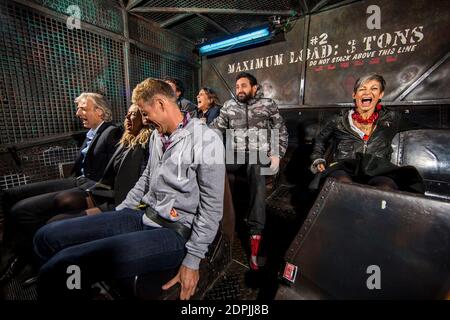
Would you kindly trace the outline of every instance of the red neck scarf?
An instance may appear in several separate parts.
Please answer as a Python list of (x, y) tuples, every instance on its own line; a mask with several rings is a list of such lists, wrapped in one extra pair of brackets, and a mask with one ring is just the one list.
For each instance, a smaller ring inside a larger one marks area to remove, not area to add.
[(365, 119), (360, 115), (356, 108), (355, 109), (353, 114), (352, 115), (352, 119), (361, 124), (365, 124), (364, 125), (375, 123), (379, 116), (379, 115), (378, 111), (382, 108), (380, 104), (378, 104), (375, 109), (371, 116), (369, 118)]

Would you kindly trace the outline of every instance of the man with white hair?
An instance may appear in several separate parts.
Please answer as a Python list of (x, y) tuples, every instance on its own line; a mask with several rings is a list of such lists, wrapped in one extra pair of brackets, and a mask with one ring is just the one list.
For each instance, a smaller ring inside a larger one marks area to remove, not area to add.
[[(2, 263), (3, 267), (0, 276), (0, 284), (8, 281), (24, 267), (29, 259), (32, 252), (32, 240), (35, 232), (57, 213), (52, 210), (55, 197), (59, 192), (77, 187), (88, 188), (101, 178), (106, 165), (112, 156), (121, 137), (121, 129), (111, 123), (112, 113), (107, 101), (102, 95), (95, 93), (83, 93), (74, 100), (77, 105), (76, 115), (82, 122), (84, 127), (89, 130), (76, 160), (72, 177), (33, 183), (5, 190), (2, 203), (5, 220), (5, 227), (3, 239), (3, 251), (9, 252)], [(68, 212), (71, 208), (65, 208)]]

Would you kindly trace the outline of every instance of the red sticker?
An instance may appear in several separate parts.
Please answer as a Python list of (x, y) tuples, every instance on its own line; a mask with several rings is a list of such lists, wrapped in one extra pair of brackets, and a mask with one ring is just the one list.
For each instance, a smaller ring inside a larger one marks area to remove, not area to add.
[(177, 211), (173, 208), (172, 208), (170, 212), (170, 216), (173, 218), (176, 218), (178, 215)]
[(293, 283), (295, 282), (296, 274), (297, 276), (298, 267), (290, 263), (286, 262), (286, 263), (283, 274), (283, 278)]

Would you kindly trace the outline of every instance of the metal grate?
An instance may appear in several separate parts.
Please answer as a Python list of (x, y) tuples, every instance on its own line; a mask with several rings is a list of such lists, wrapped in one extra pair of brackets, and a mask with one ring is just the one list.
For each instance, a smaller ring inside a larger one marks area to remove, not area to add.
[(262, 0), (259, 1), (249, 0), (210, 0), (155, 0), (153, 1), (146, 1), (144, 6), (151, 7), (168, 7), (191, 8), (197, 7), (198, 8), (211, 8), (234, 9), (259, 10), (288, 10), (299, 5), (298, 1), (290, 0), (282, 0), (278, 1)]
[(0, 86), (1, 92), (0, 107), (0, 144), (21, 142), (34, 138), (49, 136), (81, 129), (80, 123), (74, 116), (75, 106), (73, 102), (74, 98), (84, 91), (98, 92), (105, 95), (112, 105), (114, 119), (120, 122), (125, 112), (125, 102), (122, 43), (110, 39), (84, 30), (69, 30), (65, 24), (11, 3), (1, 3), (0, 8), (2, 23), (0, 37), (2, 44), (0, 48)]
[(53, 166), (57, 165), (61, 163), (73, 162), (76, 158), (78, 154), (79, 150), (76, 146), (65, 148), (61, 146), (51, 146), (51, 147), (43, 151), (42, 158), (44, 166)]
[(150, 47), (156, 48), (181, 57), (191, 62), (195, 61), (195, 57), (193, 53), (194, 48), (193, 44), (170, 33), (161, 29), (157, 29), (148, 22), (135, 16), (130, 16), (129, 21), (129, 28), (130, 38), (134, 40)]
[(12, 174), (0, 176), (0, 189), (4, 190), (7, 189), (17, 186), (23, 185), (28, 183), (30, 179), (30, 177), (23, 174), (14, 173)]
[(184, 62), (171, 59), (165, 56), (160, 55), (153, 52), (147, 51), (137, 47), (138, 46), (131, 45), (130, 50), (130, 61), (131, 65), (130, 70), (130, 80), (131, 88), (133, 88), (141, 81), (149, 77), (159, 78), (170, 77), (175, 77), (182, 81), (185, 87), (185, 92), (184, 96), (192, 101), (197, 94), (198, 86), (197, 87), (198, 80), (197, 69), (193, 66), (188, 65)]
[(286, 185), (280, 185), (266, 200), (267, 211), (273, 214), (290, 220), (295, 219), (297, 215), (294, 207), (291, 202), (292, 193), (294, 192), (294, 187)]
[[(10, 0), (0, 2), (0, 40), (2, 44), (0, 48), (0, 145), (12, 153), (0, 153), (0, 189), (6, 189), (27, 183), (59, 178), (59, 163), (73, 162), (78, 152), (77, 142), (69, 137), (64, 141), (43, 144), (39, 146), (20, 148), (22, 143), (65, 133), (81, 130), (81, 125), (74, 115), (75, 109), (74, 98), (84, 91), (98, 92), (106, 96), (111, 103), (115, 123), (121, 123), (126, 110), (123, 39), (88, 30), (69, 30), (64, 21), (57, 20), (50, 14), (44, 14)], [(132, 88), (146, 77), (176, 77), (183, 81), (186, 87), (186, 97), (192, 99), (196, 95), (198, 75), (192, 43), (176, 36), (169, 31), (164, 31), (136, 16), (130, 16), (130, 36), (143, 45), (132, 44), (130, 48), (130, 80)], [(121, 34), (123, 28), (120, 12), (115, 2), (78, 0), (54, 1), (35, 0), (34, 2), (63, 13), (70, 4), (80, 5), (84, 21)], [(14, 147), (10, 148), (9, 144), (17, 145), (18, 151)]]
[(157, 78), (161, 78), (161, 57), (156, 54), (151, 52), (145, 51), (131, 44), (130, 49), (130, 80), (131, 88), (133, 88), (140, 82), (145, 79), (150, 77)]
[(177, 61), (166, 58), (162, 59), (162, 77), (168, 76), (177, 78), (181, 80), (184, 84), (185, 90), (184, 96), (189, 100), (193, 101), (197, 94), (198, 90), (198, 77), (197, 68), (188, 66), (183, 62)]
[(156, 12), (158, 13), (138, 13), (141, 15), (146, 19), (150, 20), (157, 23), (161, 23), (178, 15), (177, 13), (162, 13)]
[(31, 265), (27, 265), (23, 271), (16, 277), (14, 278), (4, 286), (4, 300), (23, 301), (37, 301), (37, 289), (36, 284), (31, 285), (27, 286), (23, 284), (24, 281), (33, 275), (33, 269)]
[(217, 29), (213, 26), (200, 17), (197, 16), (185, 22), (181, 23), (170, 29), (171, 30), (194, 41), (206, 37), (207, 39), (211, 39), (216, 38), (224, 34), (223, 32)]
[(78, 147), (75, 140), (68, 140), (68, 141), (23, 149), (17, 152), (17, 157), (21, 164), (16, 163), (10, 154), (4, 154), (0, 155), (0, 189), (8, 189), (15, 186), (33, 182), (59, 178), (59, 172), (58, 163), (73, 162), (78, 154)]
[(245, 16), (239, 15), (217, 14), (208, 14), (208, 18), (209, 17), (218, 23), (226, 29), (232, 33), (236, 33), (241, 31), (247, 29), (259, 26), (269, 22), (268, 16)]
[(63, 14), (68, 15), (67, 11), (69, 7), (74, 5), (79, 7), (82, 21), (89, 23), (114, 32), (119, 34), (123, 34), (123, 20), (121, 10), (116, 1), (106, 0), (98, 0), (94, 1), (90, 0), (31, 0), (34, 2), (58, 12)]

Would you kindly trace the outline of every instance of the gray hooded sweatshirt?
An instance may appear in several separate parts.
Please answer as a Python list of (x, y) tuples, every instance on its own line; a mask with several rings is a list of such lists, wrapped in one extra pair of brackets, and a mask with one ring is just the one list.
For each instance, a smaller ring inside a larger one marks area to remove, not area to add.
[[(163, 152), (163, 144), (159, 133), (155, 130), (150, 139), (149, 146), (150, 154), (147, 166), (141, 177), (122, 203), (115, 210), (120, 210), (126, 208), (136, 209), (140, 203), (144, 203), (154, 208), (162, 218), (173, 221), (177, 221), (192, 229), (191, 237), (186, 244), (187, 253), (182, 264), (192, 269), (198, 269), (200, 260), (204, 258), (209, 246), (215, 238), (223, 212), (223, 205), (225, 170), (224, 149), (222, 140), (217, 133), (210, 129), (198, 119), (190, 119), (184, 128), (177, 129), (171, 136), (171, 143), (165, 152)], [(144, 225), (158, 226), (145, 215), (142, 216)]]

